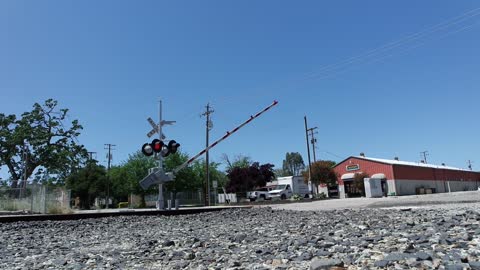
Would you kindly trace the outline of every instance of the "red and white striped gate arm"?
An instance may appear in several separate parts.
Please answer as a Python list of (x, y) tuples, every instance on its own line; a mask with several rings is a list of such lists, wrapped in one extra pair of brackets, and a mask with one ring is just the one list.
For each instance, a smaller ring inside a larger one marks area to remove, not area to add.
[(254, 116), (250, 116), (250, 118), (242, 124), (230, 131), (226, 133), (223, 137), (216, 141), (208, 147), (203, 150), (195, 156), (175, 169), (173, 172), (175, 174), (179, 171), (191, 164), (191, 163), (204, 154), (209, 150), (214, 147), (221, 142), (240, 129), (244, 126), (248, 124), (253, 120), (258, 117), (262, 114), (278, 104), (278, 101), (274, 101), (271, 105), (267, 107), (263, 110), (259, 112), (255, 115)]

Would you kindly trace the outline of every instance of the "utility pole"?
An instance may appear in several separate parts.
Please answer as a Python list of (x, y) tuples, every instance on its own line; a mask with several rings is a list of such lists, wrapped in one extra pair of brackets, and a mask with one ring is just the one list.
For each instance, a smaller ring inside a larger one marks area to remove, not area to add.
[(426, 165), (428, 162), (427, 163), (427, 158), (428, 154), (429, 156), (428, 151), (424, 151), (419, 153), (423, 156), (424, 159), (423, 159)]
[(205, 199), (205, 206), (210, 206), (210, 181), (209, 160), (209, 150), (208, 152), (209, 144), (209, 131), (212, 129), (213, 125), (210, 119), (210, 115), (215, 111), (211, 108), (209, 102), (206, 107), (206, 111), (201, 115), (206, 117), (206, 169), (206, 176), (205, 183), (206, 181), (205, 188), (206, 186)]
[(116, 145), (108, 143), (109, 144), (105, 144), (105, 149), (108, 150), (107, 157), (107, 190), (106, 195), (107, 193), (106, 200), (106, 209), (108, 209), (109, 205), (109, 200), (110, 178), (109, 172), (110, 172), (112, 157), (112, 150), (116, 150), (112, 148), (116, 146)]
[(315, 163), (316, 161), (316, 156), (315, 145), (317, 141), (315, 137), (314, 129), (315, 130), (319, 128), (317, 127), (313, 127), (315, 128), (311, 128), (307, 130), (311, 133), (311, 140), (313, 152), (313, 159)]
[(311, 173), (312, 175), (311, 164), (310, 147), (308, 131), (307, 118), (308, 117), (304, 116), (305, 127), (306, 139), (307, 148), (308, 158), (308, 164), (309, 172), (308, 170), (309, 175), (309, 179), (308, 180), (311, 186), (312, 192), (312, 196), (315, 192), (314, 184), (311, 181)]
[(93, 160), (93, 156), (95, 153), (95, 156), (97, 152), (87, 152), (89, 157), (88, 161), (89, 159), (89, 161)]

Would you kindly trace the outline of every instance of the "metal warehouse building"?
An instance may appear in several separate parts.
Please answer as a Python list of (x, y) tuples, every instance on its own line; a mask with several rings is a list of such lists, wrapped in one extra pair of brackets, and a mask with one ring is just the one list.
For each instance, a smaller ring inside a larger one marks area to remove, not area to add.
[(351, 156), (335, 166), (334, 169), (338, 177), (338, 190), (340, 198), (351, 197), (356, 196), (360, 193), (359, 186), (355, 184), (355, 174), (364, 173), (368, 175), (369, 179), (366, 179), (365, 184), (370, 178), (380, 184), (381, 191), (383, 195), (411, 195), (427, 193), (437, 193), (461, 191), (477, 190), (480, 184), (480, 172), (471, 171), (443, 165), (437, 165), (413, 162), (400, 161), (397, 158), (393, 160), (371, 158), (363, 156)]

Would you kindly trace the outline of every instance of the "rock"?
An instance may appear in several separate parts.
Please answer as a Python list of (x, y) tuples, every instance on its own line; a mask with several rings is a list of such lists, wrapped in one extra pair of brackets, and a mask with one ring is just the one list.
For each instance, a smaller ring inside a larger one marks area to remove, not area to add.
[(234, 241), (238, 243), (240, 243), (247, 238), (247, 235), (245, 234), (239, 234), (235, 236)]
[(175, 242), (170, 240), (166, 240), (168, 241), (163, 242), (162, 246), (164, 247), (168, 247), (175, 246)]
[(315, 258), (311, 261), (310, 268), (312, 270), (318, 270), (329, 269), (336, 266), (341, 267), (343, 266), (343, 262), (337, 259), (323, 259)]
[(418, 252), (414, 254), (414, 257), (416, 257), (418, 261), (432, 260), (432, 258), (430, 254), (423, 252)]
[(397, 262), (405, 259), (411, 257), (410, 255), (402, 253), (393, 253), (389, 254), (383, 259), (389, 262)]
[(478, 261), (476, 262), (470, 262), (469, 265), (470, 266), (472, 270), (480, 270), (480, 262)]
[(385, 260), (380, 260), (382, 261), (376, 261), (374, 264), (375, 267), (384, 268), (388, 266), (390, 262)]

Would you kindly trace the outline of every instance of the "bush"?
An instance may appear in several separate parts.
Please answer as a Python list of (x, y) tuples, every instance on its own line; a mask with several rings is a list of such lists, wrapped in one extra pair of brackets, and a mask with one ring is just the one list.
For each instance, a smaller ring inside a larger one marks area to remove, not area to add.
[(299, 201), (303, 199), (303, 197), (298, 194), (294, 194), (291, 198), (291, 200), (295, 201)]
[(316, 194), (315, 197), (317, 199), (326, 199), (327, 198), (326, 194), (322, 192), (323, 193)]
[(128, 202), (122, 202), (118, 203), (118, 208), (128, 208), (129, 204)]
[(57, 206), (52, 206), (48, 207), (47, 212), (49, 214), (70, 214), (73, 212), (69, 209), (64, 207), (59, 206), (55, 205)]

